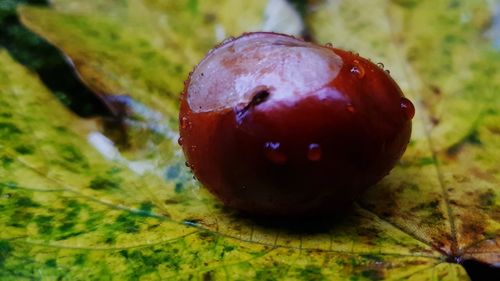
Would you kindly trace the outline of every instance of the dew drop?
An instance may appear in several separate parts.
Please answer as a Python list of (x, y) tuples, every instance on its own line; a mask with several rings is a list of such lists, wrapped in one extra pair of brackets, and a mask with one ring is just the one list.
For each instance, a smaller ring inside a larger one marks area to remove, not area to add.
[(352, 67), (350, 71), (352, 72), (350, 73), (354, 73), (359, 76), (360, 72), (359, 68), (355, 66), (353, 67)]
[(281, 150), (281, 144), (278, 142), (266, 142), (264, 146), (264, 151), (266, 158), (267, 158), (271, 161), (276, 164), (282, 164), (286, 163), (287, 159), (285, 155)]
[(191, 168), (191, 167), (188, 161), (185, 161), (185, 166), (189, 168)]
[(308, 148), (307, 158), (311, 161), (317, 161), (321, 160), (322, 154), (321, 148), (319, 144), (315, 143), (311, 143)]
[(187, 117), (182, 117), (180, 121), (180, 125), (181, 129), (186, 129), (186, 128), (190, 129), (191, 125), (191, 123)]
[(326, 43), (325, 46), (329, 48), (332, 48), (333, 46), (333, 44), (331, 43)]
[(386, 69), (385, 72), (388, 74), (390, 74), (390, 70)]
[(188, 119), (187, 117), (182, 117), (180, 121), (180, 125), (182, 129), (185, 129), (187, 125)]
[(351, 69), (350, 72), (356, 75), (360, 79), (364, 77), (365, 73), (365, 69), (361, 66), (359, 61), (357, 60), (353, 60), (354, 65)]
[(178, 143), (181, 147), (183, 143), (183, 138), (181, 137), (179, 137), (178, 139)]
[(415, 110), (414, 106), (411, 101), (406, 98), (402, 97), (404, 98), (401, 98), (400, 106), (408, 120), (409, 120), (413, 119), (415, 112)]
[(228, 37), (221, 42), (220, 45), (223, 45), (235, 40), (235, 37), (231, 36), (229, 37)]
[(383, 69), (384, 69), (385, 65), (384, 64), (379, 62), (378, 64), (377, 62), (377, 66)]

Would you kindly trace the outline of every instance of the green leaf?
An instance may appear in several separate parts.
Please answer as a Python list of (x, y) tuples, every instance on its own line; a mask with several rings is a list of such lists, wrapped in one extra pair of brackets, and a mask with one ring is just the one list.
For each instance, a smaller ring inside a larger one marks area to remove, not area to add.
[[(317, 41), (353, 50), (384, 64), (406, 93), (417, 105), (412, 141), (400, 164), (380, 183), (370, 189), (350, 214), (341, 219), (311, 224), (308, 231), (286, 227), (276, 222), (263, 223), (239, 216), (228, 210), (189, 177), (178, 149), (170, 140), (175, 138), (178, 94), (187, 73), (218, 40), (217, 31), (232, 35), (258, 28), (266, 1), (141, 1), (137, 0), (93, 1), (58, 0), (51, 9), (24, 7), (19, 11), (23, 22), (65, 52), (72, 60), (84, 82), (100, 95), (128, 95), (126, 102), (138, 115), (133, 120), (143, 121), (149, 129), (132, 133), (134, 138), (142, 137), (156, 146), (151, 148), (102, 156), (90, 144), (103, 139), (95, 122), (81, 120), (67, 111), (35, 77), (18, 65), (4, 51), (0, 56), (0, 216), (0, 279), (38, 278), (99, 279), (147, 279), (262, 280), (345, 280), (411, 279), (416, 280), (467, 280), (464, 267), (446, 261), (472, 258), (491, 265), (500, 263), (500, 211), (499, 200), (500, 116), (500, 53), (483, 34), (491, 21), (491, 1), (428, 0), (424, 1), (310, 1), (306, 22)], [(162, 169), (137, 169), (138, 159), (154, 160)], [(127, 153), (137, 161), (127, 160)]]
[[(0, 222), (3, 230), (0, 236), (2, 251), (0, 273), (2, 279), (57, 277), (78, 278), (151, 278), (167, 279), (175, 276), (183, 278), (211, 276), (215, 279), (226, 277), (250, 278), (275, 277), (316, 278), (358, 276), (362, 278), (403, 277), (440, 263), (439, 253), (370, 213), (361, 209), (344, 221), (339, 221), (330, 229), (310, 234), (259, 225), (247, 219), (240, 218), (221, 208), (216, 200), (203, 190), (193, 186), (185, 186), (179, 190), (169, 181), (165, 183), (154, 176), (138, 176), (128, 168), (104, 159), (84, 139), (94, 128), (65, 110), (34, 76), (11, 60), (6, 53), (2, 51), (0, 73), (2, 113), (2, 162), (0, 192)], [(16, 150), (17, 144), (33, 147), (29, 153), (22, 154)], [(324, 262), (332, 263), (328, 269), (321, 268)]]

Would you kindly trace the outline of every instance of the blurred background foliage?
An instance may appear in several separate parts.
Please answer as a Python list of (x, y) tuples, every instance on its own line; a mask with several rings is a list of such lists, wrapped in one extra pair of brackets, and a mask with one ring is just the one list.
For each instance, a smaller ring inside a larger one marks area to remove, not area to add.
[(74, 112), (81, 116), (86, 117), (97, 115), (109, 115), (102, 102), (85, 87), (78, 79), (74, 71), (61, 52), (40, 37), (29, 30), (20, 23), (16, 11), (18, 6), (24, 4), (46, 6), (49, 4), (47, 0), (0, 0), (0, 48), (6, 48), (13, 58), (33, 71), (37, 73), (43, 82), (57, 97), (60, 101)]

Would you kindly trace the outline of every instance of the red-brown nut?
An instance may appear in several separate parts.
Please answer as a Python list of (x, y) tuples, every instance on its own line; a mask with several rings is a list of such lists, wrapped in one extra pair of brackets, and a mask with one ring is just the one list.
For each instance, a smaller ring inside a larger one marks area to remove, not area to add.
[(363, 191), (389, 173), (406, 149), (411, 133), (411, 121), (415, 109), (391, 77), (382, 69), (368, 60), (349, 52), (327, 46), (321, 46), (281, 34), (260, 32), (245, 34), (238, 38), (225, 42), (208, 53), (190, 75), (181, 98), (180, 119), (180, 142), (192, 171), (200, 182), (228, 206), (250, 213), (265, 215), (308, 215), (342, 210), (349, 206)]

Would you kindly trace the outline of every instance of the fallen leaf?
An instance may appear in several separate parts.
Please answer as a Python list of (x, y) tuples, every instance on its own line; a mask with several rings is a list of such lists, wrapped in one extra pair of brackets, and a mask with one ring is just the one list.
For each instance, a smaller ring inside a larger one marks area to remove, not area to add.
[[(497, 162), (500, 155), (499, 126), (500, 52), (484, 34), (491, 21), (491, 5), (485, 1), (371, 1), (352, 0), (348, 1), (311, 1), (306, 22), (316, 40), (359, 52), (377, 62), (383, 62), (405, 92), (417, 105), (412, 141), (400, 164), (379, 184), (371, 188), (350, 214), (330, 222), (319, 222), (295, 229), (278, 222), (261, 222), (235, 215), (190, 179), (168, 133), (157, 142), (170, 144), (149, 151), (165, 152), (166, 173), (158, 177), (158, 171), (138, 173), (127, 159), (103, 157), (86, 140), (106, 140), (91, 122), (83, 122), (60, 106), (38, 80), (3, 53), (0, 57), (1, 147), (0, 223), (4, 230), (0, 235), (0, 277), (12, 279), (67, 276), (72, 279), (106, 278), (195, 279), (288, 279), (317, 280), (326, 279), (377, 280), (383, 279), (440, 280), (464, 280), (468, 278), (464, 268), (457, 264), (470, 259), (497, 266), (500, 262), (499, 235), (499, 171)], [(266, 3), (239, 4), (235, 1), (218, 1), (216, 5), (208, 1), (177, 1), (173, 4), (131, 0), (122, 5), (116, 1), (65, 1), (55, 1), (51, 9), (24, 7), (20, 11), (23, 22), (57, 46), (70, 56), (85, 83), (102, 95), (130, 96), (127, 101), (161, 114), (161, 118), (146, 119), (146, 124), (155, 124), (165, 120), (171, 133), (176, 131), (177, 95), (188, 72), (216, 41), (221, 29), (232, 35), (259, 27), (259, 17)], [(248, 5), (247, 13), (230, 13), (239, 5)]]

